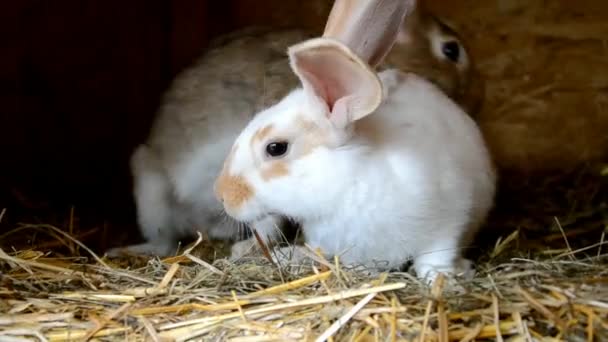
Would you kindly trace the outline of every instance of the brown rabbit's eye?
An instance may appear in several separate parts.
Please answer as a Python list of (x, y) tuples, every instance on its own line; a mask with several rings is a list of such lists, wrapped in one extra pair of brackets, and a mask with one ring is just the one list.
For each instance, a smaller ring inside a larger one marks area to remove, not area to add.
[(287, 152), (289, 144), (285, 141), (275, 141), (277, 142), (272, 142), (266, 145), (266, 152), (269, 156), (274, 157), (278, 157), (283, 156)]
[(459, 62), (460, 54), (460, 47), (457, 41), (450, 41), (443, 44), (441, 50), (442, 48), (442, 53), (450, 60), (455, 63)]

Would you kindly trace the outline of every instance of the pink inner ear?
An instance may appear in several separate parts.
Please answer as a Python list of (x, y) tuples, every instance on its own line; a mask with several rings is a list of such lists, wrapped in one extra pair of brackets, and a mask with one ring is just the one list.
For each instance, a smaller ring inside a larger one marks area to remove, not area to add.
[[(341, 80), (336, 78), (326, 67), (330, 64), (321, 60), (316, 60), (314, 65), (304, 63), (301, 65), (301, 71), (304, 77), (308, 80), (309, 84), (317, 95), (327, 104), (330, 114), (334, 109), (335, 104), (347, 91), (344, 87)], [(315, 75), (326, 76), (321, 78)]]
[(329, 118), (340, 126), (346, 124), (351, 121), (356, 120), (372, 111), (369, 107), (377, 105), (378, 100), (381, 96), (381, 88), (373, 72), (366, 66), (356, 61), (355, 57), (335, 47), (325, 47), (315, 49), (300, 51), (295, 58), (295, 66), (306, 91), (311, 92), (325, 102), (330, 113)]

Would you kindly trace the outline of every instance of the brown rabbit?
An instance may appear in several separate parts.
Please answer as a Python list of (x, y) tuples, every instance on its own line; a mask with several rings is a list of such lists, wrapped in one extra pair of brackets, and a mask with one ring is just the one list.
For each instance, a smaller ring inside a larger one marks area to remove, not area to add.
[[(148, 140), (136, 149), (131, 161), (139, 226), (147, 242), (127, 247), (130, 252), (157, 255), (168, 255), (176, 246), (179, 238), (193, 235), (197, 229), (215, 238), (235, 238), (243, 229), (222, 215), (222, 205), (214, 198), (213, 183), (235, 138), (255, 113), (265, 107), (272, 105), (300, 83), (289, 66), (286, 47), (312, 37), (312, 33), (301, 30), (287, 30), (277, 31), (265, 28), (248, 28), (216, 39), (205, 54), (189, 68), (178, 75), (165, 95)], [(469, 114), (474, 115), (482, 98), (472, 62), (467, 50), (458, 35), (417, 3), (412, 1), (413, 11), (409, 12), (399, 31), (399, 38), (381, 67), (393, 66), (403, 70), (413, 72), (434, 82), (450, 97), (462, 106)], [(116, 255), (121, 249), (112, 249), (109, 254)], [(244, 246), (240, 245), (235, 254), (240, 254)]]

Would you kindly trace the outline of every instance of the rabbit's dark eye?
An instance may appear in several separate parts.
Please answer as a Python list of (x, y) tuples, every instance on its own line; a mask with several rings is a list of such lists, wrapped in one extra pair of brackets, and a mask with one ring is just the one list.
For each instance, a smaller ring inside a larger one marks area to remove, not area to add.
[(284, 141), (277, 141), (267, 144), (266, 148), (266, 152), (269, 156), (274, 157), (279, 157), (285, 155), (287, 151), (289, 146), (288, 142)]
[(460, 47), (458, 42), (454, 41), (448, 41), (450, 42), (445, 42), (442, 46), (442, 53), (450, 60), (455, 63), (459, 62), (460, 54)]

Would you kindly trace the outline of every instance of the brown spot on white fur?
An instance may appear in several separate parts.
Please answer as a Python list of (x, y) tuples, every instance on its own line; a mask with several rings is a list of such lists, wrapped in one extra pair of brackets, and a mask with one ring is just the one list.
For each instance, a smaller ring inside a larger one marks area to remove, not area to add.
[(254, 195), (253, 189), (242, 176), (234, 176), (230, 175), (226, 172), (222, 172), (216, 182), (215, 188), (218, 199), (223, 202), (224, 206), (227, 208), (237, 209)]
[(239, 145), (235, 144), (226, 159), (222, 170), (214, 185), (215, 194), (218, 200), (222, 201), (227, 208), (237, 208), (253, 196), (254, 193), (251, 187), (242, 176), (234, 176), (229, 174), (230, 165)]
[[(485, 86), (483, 78), (476, 66), (473, 56), (469, 53), (470, 49), (466, 40), (462, 39), (461, 34), (445, 23), (445, 19), (434, 14), (424, 1), (417, 1), (414, 11), (409, 13), (403, 23), (397, 40), (384, 62), (382, 69), (388, 66), (395, 67), (406, 72), (412, 72), (429, 80), (438, 86), (451, 98), (463, 107), (468, 114), (475, 118), (480, 111), (485, 97)], [(433, 51), (433, 45), (440, 41), (449, 41), (451, 40), (457, 41), (466, 56), (468, 63), (455, 63), (437, 55)]]
[(300, 131), (305, 132), (311, 131), (319, 128), (318, 127), (314, 122), (313, 122), (300, 116), (299, 116), (297, 117), (296, 118), (296, 125)]
[(375, 122), (370, 120), (362, 120), (355, 123), (355, 131), (357, 135), (364, 138), (368, 142), (376, 146), (381, 145), (386, 141), (385, 130), (379, 125)]
[(264, 181), (268, 181), (272, 179), (281, 177), (285, 176), (289, 174), (289, 170), (286, 162), (282, 161), (272, 161), (267, 167), (262, 170), (261, 176)]
[(252, 146), (255, 142), (262, 141), (265, 139), (269, 136), (273, 129), (273, 126), (274, 125), (270, 124), (257, 130), (252, 137), (251, 142)]
[(303, 141), (303, 145), (299, 153), (299, 157), (305, 156), (309, 154), (318, 147), (324, 144), (327, 140), (327, 136), (321, 129), (318, 125), (311, 121), (301, 117), (296, 117), (296, 125), (298, 129), (302, 133), (304, 137)]

